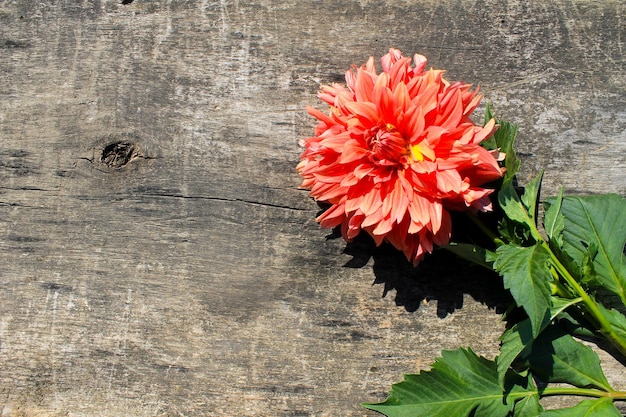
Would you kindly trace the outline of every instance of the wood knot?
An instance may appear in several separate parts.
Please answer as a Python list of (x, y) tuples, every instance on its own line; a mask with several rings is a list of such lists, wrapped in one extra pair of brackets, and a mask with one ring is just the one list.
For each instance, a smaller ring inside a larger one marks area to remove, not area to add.
[(127, 141), (115, 141), (103, 147), (99, 161), (111, 168), (121, 168), (140, 155), (139, 154), (137, 146), (131, 142)]

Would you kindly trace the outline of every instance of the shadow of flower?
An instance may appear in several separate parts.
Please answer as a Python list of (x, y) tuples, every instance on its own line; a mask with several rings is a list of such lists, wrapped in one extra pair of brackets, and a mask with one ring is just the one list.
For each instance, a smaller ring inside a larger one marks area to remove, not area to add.
[[(371, 237), (363, 231), (357, 238), (346, 244), (344, 252), (353, 257), (343, 266), (353, 268), (361, 268), (373, 259), (374, 284), (383, 284), (383, 298), (391, 291), (395, 289), (395, 301), (398, 306), (403, 306), (407, 311), (415, 312), (424, 301), (437, 300), (437, 315), (442, 318), (463, 307), (463, 298), (466, 294), (500, 313), (504, 312), (512, 301), (510, 294), (503, 286), (501, 277), (496, 273), (465, 260), (444, 249), (438, 249), (421, 261), (417, 267), (413, 266), (402, 253), (386, 242), (377, 247)], [(328, 238), (340, 237), (338, 230), (334, 230)]]

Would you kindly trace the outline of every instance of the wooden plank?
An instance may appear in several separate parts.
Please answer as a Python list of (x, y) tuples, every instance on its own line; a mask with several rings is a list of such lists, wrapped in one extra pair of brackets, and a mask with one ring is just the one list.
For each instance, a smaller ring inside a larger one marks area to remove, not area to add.
[[(429, 56), (431, 66), (448, 69), (448, 78), (479, 84), (501, 117), (520, 123), (519, 148), (524, 160), (523, 181), (546, 167), (546, 194), (554, 194), (560, 185), (573, 193), (625, 192), (626, 104), (624, 65), (624, 8), (618, 2), (426, 1), (265, 1), (261, 2), (155, 1), (38, 2), (16, 0), (0, 2), (0, 371), (0, 403), (3, 416), (233, 416), (366, 416), (358, 402), (379, 400), (402, 373), (426, 367), (442, 349), (468, 345), (491, 358), (496, 352), (500, 317), (492, 310), (503, 301), (491, 281), (450, 275), (436, 284), (426, 276), (410, 284), (411, 275), (392, 254), (353, 244), (348, 255), (341, 240), (327, 240), (314, 221), (318, 208), (301, 189), (294, 168), (300, 152), (298, 140), (311, 134), (313, 123), (303, 107), (318, 104), (315, 95), (320, 84), (339, 81), (348, 66), (382, 54), (391, 46)], [(394, 279), (399, 289), (381, 299), (384, 285), (370, 285), (376, 279)], [(623, 369), (615, 365), (608, 372), (613, 382), (626, 380)]]

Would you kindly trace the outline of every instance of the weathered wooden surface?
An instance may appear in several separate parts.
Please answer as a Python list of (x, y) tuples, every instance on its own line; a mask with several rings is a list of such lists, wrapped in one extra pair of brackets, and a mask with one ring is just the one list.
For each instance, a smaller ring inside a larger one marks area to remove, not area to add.
[[(427, 366), (441, 349), (468, 345), (490, 358), (496, 353), (500, 319), (493, 309), (500, 300), (489, 279), (475, 285), (454, 277), (437, 286), (427, 279), (399, 292), (398, 300), (408, 308), (396, 306), (393, 292), (381, 299), (383, 286), (370, 283), (394, 273), (399, 280), (406, 271), (379, 254), (376, 265), (356, 249), (354, 259), (313, 222), (318, 208), (299, 187), (294, 168), (299, 154), (298, 139), (310, 134), (313, 124), (303, 106), (314, 103), (318, 84), (338, 81), (347, 67), (395, 46), (409, 55), (418, 52), (428, 56), (432, 66), (448, 69), (448, 78), (479, 84), (501, 117), (521, 124), (518, 148), (525, 162), (522, 180), (546, 167), (545, 192), (552, 195), (561, 184), (569, 193), (626, 192), (626, 144), (625, 7), (618, 1), (277, 1), (133, 1), (59, 1), (4, 0), (0, 4), (0, 415), (10, 416), (365, 416), (358, 402), (379, 400), (401, 374)], [(102, 157), (103, 148), (120, 141), (133, 145), (130, 162), (119, 168), (107, 166), (122, 162)], [(609, 364), (609, 378), (619, 386), (626, 378), (621, 368)]]

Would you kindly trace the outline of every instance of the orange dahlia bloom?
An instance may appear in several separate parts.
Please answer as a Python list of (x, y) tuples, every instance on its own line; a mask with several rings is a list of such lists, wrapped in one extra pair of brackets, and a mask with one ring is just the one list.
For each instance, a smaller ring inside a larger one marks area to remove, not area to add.
[(451, 83), (443, 78), (443, 70), (425, 70), (427, 59), (419, 54), (414, 56), (414, 65), (395, 48), (381, 58), (383, 73), (377, 74), (372, 56), (363, 66), (346, 71), (346, 86), (335, 84), (321, 87), (318, 97), (331, 107), (328, 114), (310, 107), (307, 112), (319, 120), (314, 136), (301, 141), (304, 148), (297, 170), (303, 178), (302, 186), (318, 201), (330, 203), (331, 207), (317, 218), (321, 226), (330, 228), (341, 225), (343, 237), (349, 241), (363, 229), (369, 233), (378, 245), (387, 240), (415, 264), (436, 246), (448, 244), (451, 236), (451, 218), (448, 210), (470, 210), (490, 211), (492, 207), (488, 196), (493, 191), (480, 186), (503, 176), (495, 156), (478, 144), (491, 136), (496, 129), (495, 120), (491, 120), (484, 126), (476, 126), (469, 117), (482, 98), (470, 85), (459, 82)]

